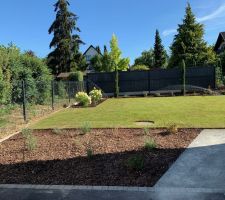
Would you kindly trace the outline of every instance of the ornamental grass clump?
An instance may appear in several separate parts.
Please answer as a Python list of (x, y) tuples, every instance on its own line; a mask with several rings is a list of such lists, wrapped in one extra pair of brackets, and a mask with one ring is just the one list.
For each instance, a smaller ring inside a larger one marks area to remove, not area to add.
[(167, 132), (170, 134), (178, 134), (179, 129), (178, 131), (178, 125), (174, 124), (170, 125), (169, 126), (167, 129)]
[(92, 101), (91, 102), (91, 97), (89, 97), (87, 93), (83, 92), (79, 92), (75, 95), (75, 99), (78, 104), (79, 102), (79, 105), (84, 106), (86, 107), (90, 105)]
[(145, 149), (150, 150), (154, 149), (158, 146), (157, 145), (154, 139), (150, 138), (145, 140), (145, 146), (144, 144)]
[(91, 94), (89, 94), (93, 103), (96, 104), (102, 99), (102, 94), (101, 90), (99, 90), (95, 88), (89, 93)]

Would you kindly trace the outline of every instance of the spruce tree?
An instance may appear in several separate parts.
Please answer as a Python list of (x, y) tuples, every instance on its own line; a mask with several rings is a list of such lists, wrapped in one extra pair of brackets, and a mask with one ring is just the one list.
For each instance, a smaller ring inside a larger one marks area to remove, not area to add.
[(99, 54), (101, 54), (101, 50), (99, 46), (96, 46), (96, 49)]
[(107, 47), (108, 46), (104, 45), (104, 54), (107, 53), (108, 53)]
[(175, 36), (171, 49), (172, 55), (171, 53), (170, 66), (174, 67), (182, 65), (182, 60), (184, 60), (186, 64), (186, 66), (192, 66), (194, 62), (196, 65), (200, 65), (204, 63), (207, 58), (206, 53), (207, 55), (207, 46), (203, 38), (204, 34), (204, 28), (202, 24), (196, 22), (196, 20), (195, 16), (192, 11), (190, 4), (188, 3), (187, 7), (186, 8), (186, 13), (182, 24), (178, 25), (177, 33)]
[(54, 49), (48, 56), (48, 64), (54, 74), (56, 75), (62, 72), (70, 72), (71, 66), (72, 64), (74, 68), (74, 66), (76, 61), (74, 60), (75, 56), (79, 51), (79, 46), (82, 42), (77, 34), (73, 35), (73, 31), (81, 32), (80, 31), (80, 29), (76, 26), (76, 22), (78, 18), (77, 15), (76, 15), (68, 10), (69, 2), (66, 0), (58, 0), (56, 4), (54, 5), (56, 14), (56, 18), (55, 20), (50, 27), (48, 32), (54, 35), (49, 47)]
[(162, 44), (162, 41), (160, 37), (159, 32), (160, 31), (156, 30), (155, 40), (154, 49), (154, 63), (155, 67), (159, 68), (163, 68), (165, 66), (166, 62), (166, 55), (164, 47)]

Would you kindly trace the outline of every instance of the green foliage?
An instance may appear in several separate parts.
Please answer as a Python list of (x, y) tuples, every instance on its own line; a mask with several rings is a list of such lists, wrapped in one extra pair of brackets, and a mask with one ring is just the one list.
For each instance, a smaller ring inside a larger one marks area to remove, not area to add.
[(149, 70), (149, 67), (145, 65), (135, 65), (131, 67), (130, 70), (132, 71), (136, 71)]
[(193, 66), (211, 63), (211, 55), (212, 51), (210, 51), (207, 47), (206, 43), (203, 38), (204, 34), (204, 28), (202, 24), (196, 22), (196, 20), (195, 16), (192, 11), (190, 4), (188, 3), (187, 7), (186, 8), (186, 13), (184, 18), (183, 23), (178, 25), (177, 33), (175, 36), (173, 43), (171, 47), (171, 51), (172, 55), (171, 56), (169, 65), (172, 67), (180, 66), (182, 62), (182, 60), (185, 60), (186, 66)]
[(71, 81), (82, 82), (83, 80), (83, 73), (80, 71), (76, 71), (78, 72), (73, 72), (69, 75), (68, 80)]
[(92, 61), (90, 61), (92, 66), (94, 67), (95, 71), (102, 72), (104, 71), (102, 64), (102, 56), (98, 54), (99, 55), (94, 56), (91, 60)]
[(183, 95), (187, 94), (186, 93), (186, 65), (184, 60), (182, 60), (182, 64), (183, 78), (182, 77), (183, 81), (182, 79), (183, 83)]
[(73, 68), (77, 66), (77, 62), (76, 57), (79, 52), (79, 46), (83, 43), (80, 38), (78, 34), (73, 34), (73, 30), (74, 31), (80, 32), (80, 29), (76, 26), (76, 22), (78, 18), (75, 14), (69, 11), (68, 12), (68, 8), (69, 4), (67, 0), (58, 0), (56, 4), (53, 6), (55, 6), (56, 18), (55, 20), (52, 24), (49, 29), (49, 34), (53, 34), (54, 35), (52, 40), (50, 44), (50, 48), (54, 48), (54, 49), (48, 56), (48, 64), (49, 66), (52, 70), (53, 74), (58, 74), (62, 72), (70, 72), (71, 68)]
[(25, 144), (28, 150), (28, 151), (32, 151), (36, 149), (37, 147), (37, 140), (35, 136), (34, 138), (32, 131), (29, 129), (23, 129), (22, 132), (22, 134), (25, 140)]
[(64, 81), (59, 81), (55, 87), (56, 91), (57, 91), (56, 93), (60, 99), (61, 97), (62, 99), (67, 97), (66, 84)]
[(92, 103), (91, 100), (91, 99), (88, 95), (87, 93), (83, 92), (79, 92), (75, 95), (75, 99), (78, 104), (79, 102), (79, 105), (84, 106), (86, 107)]
[(84, 135), (90, 132), (91, 132), (91, 126), (89, 122), (86, 122), (82, 125), (81, 130), (81, 135)]
[(144, 135), (148, 135), (150, 130), (148, 130), (150, 129), (145, 127), (143, 130)]
[(178, 125), (174, 124), (172, 124), (167, 127), (167, 132), (170, 134), (177, 134), (178, 132)]
[(156, 142), (151, 138), (145, 140), (145, 146), (144, 144), (145, 149), (150, 150), (155, 149), (157, 146)]
[(126, 165), (127, 163), (128, 168), (133, 169), (131, 170), (139, 171), (143, 170), (144, 166), (144, 160), (143, 156), (137, 155), (133, 155), (135, 156), (132, 156), (128, 159)]
[(159, 32), (160, 31), (156, 30), (155, 40), (154, 49), (154, 67), (159, 68), (164, 68), (166, 63), (166, 52), (163, 45), (162, 46), (162, 41), (160, 37)]
[(89, 158), (90, 160), (93, 156), (93, 152), (92, 148), (87, 148), (86, 152), (88, 160)]
[(135, 65), (142, 65), (147, 66), (150, 70), (150, 68), (154, 67), (154, 52), (151, 48), (149, 51), (143, 51), (140, 57), (136, 58), (134, 64)]
[(118, 40), (116, 36), (113, 34), (112, 38), (110, 42), (110, 46), (111, 50), (110, 54), (109, 54), (112, 60), (113, 70), (116, 71), (116, 70), (125, 71), (129, 68), (129, 62), (130, 62), (129, 58), (121, 58), (122, 53), (120, 49), (119, 48), (118, 44)]
[(95, 87), (89, 94), (89, 95), (91, 98), (92, 102), (96, 104), (97, 103), (102, 99), (102, 94), (101, 90), (96, 89)]
[(42, 60), (37, 57), (27, 53), (22, 54), (18, 48), (11, 44), (8, 47), (0, 46), (0, 88), (1, 92), (0, 97), (0, 103), (22, 103), (22, 88), (21, 81), (24, 80), (25, 82), (27, 102), (31, 103), (44, 104), (50, 96), (50, 90), (51, 84), (50, 86), (51, 77), (48, 68)]

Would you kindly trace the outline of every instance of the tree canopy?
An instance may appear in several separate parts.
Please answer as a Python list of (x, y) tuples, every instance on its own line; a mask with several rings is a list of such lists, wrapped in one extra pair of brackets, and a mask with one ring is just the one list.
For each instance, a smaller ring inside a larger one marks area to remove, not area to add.
[(151, 50), (145, 51), (142, 52), (140, 57), (136, 58), (134, 62), (134, 65), (144, 65), (148, 67), (149, 69), (153, 67), (154, 67), (154, 53), (153, 49), (149, 49)]
[(58, 0), (56, 4), (54, 5), (56, 14), (56, 18), (50, 27), (48, 32), (51, 34), (53, 33), (53, 38), (50, 44), (50, 48), (53, 48), (53, 50), (48, 56), (48, 64), (51, 69), (53, 74), (58, 74), (62, 72), (70, 72), (72, 65), (72, 67), (76, 66), (76, 56), (79, 52), (79, 45), (83, 43), (80, 38), (78, 34), (73, 34), (74, 31), (79, 32), (80, 32), (80, 29), (76, 26), (76, 22), (78, 18), (76, 14), (73, 13), (68, 10), (69, 2), (66, 0)]
[(154, 51), (154, 67), (159, 68), (164, 68), (166, 64), (166, 52), (163, 45), (162, 46), (162, 41), (160, 37), (159, 32), (160, 31), (156, 30), (155, 38)]
[(195, 16), (192, 11), (190, 4), (188, 3), (183, 21), (183, 23), (178, 25), (177, 33), (174, 38), (173, 43), (171, 47), (171, 53), (170, 64), (169, 62), (170, 67), (175, 67), (181, 65), (182, 60), (184, 60), (187, 66), (201, 65), (207, 62), (208, 56), (207, 45), (203, 38), (204, 34), (204, 29), (203, 25), (197, 22)]

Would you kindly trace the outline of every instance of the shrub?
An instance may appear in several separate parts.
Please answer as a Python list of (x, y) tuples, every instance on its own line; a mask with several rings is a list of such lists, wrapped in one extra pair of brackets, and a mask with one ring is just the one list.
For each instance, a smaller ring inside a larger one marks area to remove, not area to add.
[(131, 157), (127, 160), (127, 165), (130, 169), (139, 171), (143, 169), (144, 167), (144, 160), (143, 156), (137, 155), (135, 155)]
[(146, 126), (143, 130), (144, 135), (147, 135), (149, 132), (149, 128), (146, 128)]
[(31, 130), (29, 129), (24, 129), (23, 131), (22, 129), (22, 134), (25, 139), (25, 146), (27, 146), (28, 151), (32, 151), (36, 149), (37, 147), (37, 141), (36, 137), (34, 137)]
[(90, 132), (91, 130), (91, 126), (89, 122), (86, 122), (82, 125), (81, 130), (81, 134), (84, 135)]
[(86, 152), (87, 154), (88, 159), (91, 159), (93, 156), (93, 152), (92, 148), (88, 148)]
[(77, 72), (73, 72), (69, 75), (68, 80), (70, 81), (74, 81), (79, 82), (83, 81), (83, 73), (80, 71), (75, 71)]
[(89, 96), (90, 95), (92, 102), (96, 103), (95, 104), (99, 102), (102, 98), (102, 94), (101, 90), (99, 90), (95, 88), (90, 92)]
[(149, 140), (148, 138), (145, 142), (145, 146), (144, 146), (147, 150), (151, 150), (156, 148), (157, 146), (156, 142), (152, 139), (150, 138)]
[(86, 94), (88, 93), (82, 92), (78, 92), (75, 97), (76, 102), (77, 102), (82, 106), (87, 106), (91, 104), (91, 98)]
[(52, 133), (56, 135), (58, 135), (62, 134), (62, 130), (57, 128), (56, 128), (52, 130)]
[(171, 125), (167, 128), (167, 132), (170, 134), (177, 134), (178, 132), (178, 125), (174, 124)]
[(130, 70), (132, 71), (136, 71), (149, 70), (149, 67), (145, 65), (135, 65), (131, 67)]

